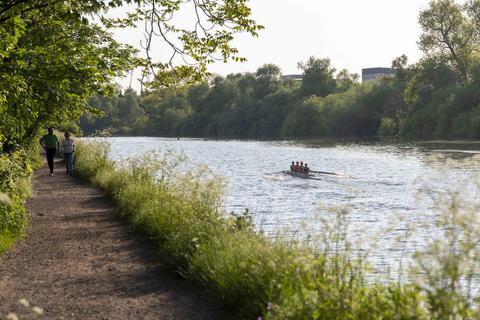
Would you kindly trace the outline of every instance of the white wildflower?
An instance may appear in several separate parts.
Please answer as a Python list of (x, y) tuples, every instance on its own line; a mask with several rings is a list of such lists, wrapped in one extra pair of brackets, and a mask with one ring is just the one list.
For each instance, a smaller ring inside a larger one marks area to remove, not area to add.
[(17, 315), (15, 313), (11, 313), (7, 315), (6, 319), (9, 320), (17, 320), (19, 319)]
[(28, 300), (24, 298), (23, 298), (19, 300), (19, 302), (22, 306), (27, 307), (31, 306), (30, 305)]
[(10, 197), (6, 194), (2, 192), (0, 192), (0, 204), (4, 204), (7, 205), (11, 204), (11, 200)]
[(32, 308), (32, 311), (37, 314), (40, 315), (44, 314), (43, 313), (43, 309), (37, 306), (36, 306)]

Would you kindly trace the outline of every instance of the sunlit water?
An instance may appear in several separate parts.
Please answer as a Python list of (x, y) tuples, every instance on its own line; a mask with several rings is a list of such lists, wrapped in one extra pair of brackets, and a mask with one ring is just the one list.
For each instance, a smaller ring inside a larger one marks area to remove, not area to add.
[[(332, 219), (332, 213), (328, 208), (345, 206), (349, 208), (350, 237), (361, 247), (364, 240), (369, 240), (365, 247), (374, 259), (377, 267), (382, 270), (395, 264), (399, 257), (407, 255), (438, 233), (433, 226), (437, 212), (432, 207), (438, 194), (451, 190), (460, 190), (465, 193), (473, 192), (473, 178), (480, 166), (475, 163), (464, 165), (447, 165), (433, 156), (438, 155), (453, 159), (470, 158), (480, 153), (480, 144), (438, 144), (318, 143), (291, 141), (279, 142), (157, 138), (147, 137), (119, 137), (107, 139), (111, 144), (111, 156), (115, 159), (123, 159), (152, 151), (163, 151), (171, 150), (184, 153), (191, 165), (206, 165), (215, 172), (227, 178), (224, 205), (228, 212), (240, 213), (247, 208), (253, 213), (256, 226), (267, 234), (286, 233), (292, 236), (304, 237), (309, 234), (315, 237), (321, 225), (321, 218)], [(321, 175), (321, 180), (302, 179), (275, 172), (287, 169), (293, 160), (307, 162), (312, 170), (333, 172), (340, 175)], [(414, 240), (401, 243), (396, 240), (412, 228), (416, 228)]]

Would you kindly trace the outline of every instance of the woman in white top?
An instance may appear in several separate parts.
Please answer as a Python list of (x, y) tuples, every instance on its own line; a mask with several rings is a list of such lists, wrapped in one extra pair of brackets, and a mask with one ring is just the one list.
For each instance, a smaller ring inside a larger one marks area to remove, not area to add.
[(65, 132), (65, 139), (62, 143), (62, 147), (64, 158), (65, 163), (66, 161), (66, 170), (67, 168), (66, 174), (71, 176), (72, 175), (73, 167), (73, 158), (75, 149), (75, 145), (73, 139), (70, 139), (70, 134), (67, 130), (67, 132)]

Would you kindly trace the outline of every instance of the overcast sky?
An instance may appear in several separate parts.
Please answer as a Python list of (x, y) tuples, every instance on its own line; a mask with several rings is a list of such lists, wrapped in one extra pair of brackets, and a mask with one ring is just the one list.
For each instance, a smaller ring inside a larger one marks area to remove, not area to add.
[[(273, 63), (279, 66), (284, 74), (301, 73), (297, 68), (298, 61), (306, 61), (310, 56), (330, 58), (332, 66), (339, 70), (344, 68), (353, 73), (361, 73), (361, 68), (374, 67), (389, 67), (393, 59), (403, 54), (407, 55), (410, 62), (415, 62), (422, 56), (416, 43), (421, 31), (417, 21), (419, 11), (427, 7), (430, 0), (261, 0), (250, 0), (249, 5), (252, 9), (252, 16), (258, 23), (266, 26), (257, 39), (243, 34), (236, 37), (234, 44), (240, 49), (240, 53), (249, 60), (244, 63), (221, 63), (211, 66), (210, 70), (221, 75), (240, 72), (252, 72), (265, 63)], [(117, 39), (140, 48), (140, 42), (143, 38), (143, 28), (135, 30), (121, 30), (116, 33)], [(129, 77), (120, 82), (125, 89), (129, 84)], [(139, 84), (134, 80), (131, 86), (139, 91)]]

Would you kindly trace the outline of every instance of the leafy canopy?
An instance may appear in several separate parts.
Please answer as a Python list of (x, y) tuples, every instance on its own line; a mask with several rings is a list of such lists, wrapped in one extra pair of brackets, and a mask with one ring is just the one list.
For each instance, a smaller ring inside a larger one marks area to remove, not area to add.
[(471, 79), (470, 74), (472, 66), (478, 63), (480, 44), (480, 0), (471, 0), (462, 5), (452, 0), (438, 0), (430, 2), (429, 7), (419, 13), (419, 23), (423, 31), (418, 42), (420, 48), (425, 54), (425, 59), (435, 59), (439, 64), (444, 63), (452, 65), (457, 73), (461, 85), (465, 85), (469, 83)]
[[(207, 65), (218, 59), (224, 61), (230, 60), (245, 61), (238, 54), (238, 50), (229, 44), (236, 32), (247, 32), (255, 36), (262, 27), (249, 18), (250, 12), (245, 0), (193, 0), (189, 1), (169, 0), (84, 0), (80, 1), (68, 0), (9, 0), (0, 2), (0, 114), (0, 142), (16, 140), (20, 142), (31, 138), (40, 127), (76, 119), (86, 111), (95, 112), (87, 103), (87, 98), (95, 94), (109, 95), (115, 91), (114, 79), (137, 66), (143, 66), (146, 74), (154, 74), (158, 86), (169, 86), (179, 82), (195, 82), (208, 74)], [(127, 27), (141, 20), (145, 22), (147, 60), (136, 58), (136, 50), (113, 39), (109, 32), (110, 28)], [(157, 38), (173, 51), (171, 57), (167, 62), (154, 61), (151, 57), (152, 43)], [(174, 16), (184, 14), (187, 9), (193, 10), (194, 16), (191, 29), (176, 26)], [(108, 9), (128, 5), (135, 8), (124, 18), (108, 18)]]

